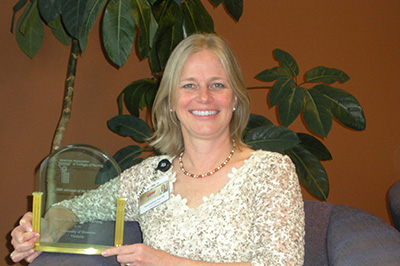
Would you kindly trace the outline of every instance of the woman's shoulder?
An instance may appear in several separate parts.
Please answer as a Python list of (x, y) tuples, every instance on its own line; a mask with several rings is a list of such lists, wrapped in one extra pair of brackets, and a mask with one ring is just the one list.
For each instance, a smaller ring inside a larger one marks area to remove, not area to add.
[(298, 179), (296, 173), (296, 169), (294, 164), (288, 156), (280, 153), (268, 151), (258, 150), (253, 152), (241, 171), (247, 174), (247, 180), (250, 180), (249, 183), (260, 188), (262, 190), (271, 190), (272, 187), (286, 184), (290, 183), (293, 184), (298, 183)]
[(159, 155), (155, 156), (151, 156), (146, 158), (141, 162), (125, 170), (124, 170), (123, 174), (126, 175), (137, 173), (150, 174), (148, 173), (153, 172), (159, 169), (160, 165), (160, 164), (164, 163), (165, 167), (169, 168), (169, 167), (172, 163), (172, 159), (174, 159), (170, 156), (164, 155)]
[(281, 154), (277, 152), (266, 151), (262, 150), (256, 150), (252, 151), (248, 159), (244, 163), (240, 169), (248, 173), (252, 173), (258, 175), (263, 175), (271, 172), (280, 171), (295, 171), (294, 165), (289, 156)]
[(291, 163), (291, 159), (286, 155), (276, 152), (261, 150), (256, 150), (251, 153), (249, 160), (252, 160), (256, 162), (261, 162), (270, 164), (271, 163), (282, 163), (284, 164)]
[(162, 169), (158, 169), (161, 161), (166, 160), (170, 162), (172, 161), (171, 157), (163, 155), (159, 156), (152, 156), (145, 159), (140, 163), (133, 166), (125, 170), (121, 175), (120, 182), (120, 186), (125, 188), (125, 190), (130, 190), (134, 191), (136, 186), (143, 187), (149, 184), (162, 176), (171, 174), (170, 165), (166, 171), (163, 171), (167, 168)]
[(135, 179), (139, 179), (146, 178), (155, 174), (159, 172), (166, 172), (171, 167), (172, 163), (173, 157), (165, 155), (156, 155), (158, 156), (153, 156), (146, 158), (141, 162), (123, 171), (122, 175), (122, 179), (127, 179), (125, 178), (135, 177)]

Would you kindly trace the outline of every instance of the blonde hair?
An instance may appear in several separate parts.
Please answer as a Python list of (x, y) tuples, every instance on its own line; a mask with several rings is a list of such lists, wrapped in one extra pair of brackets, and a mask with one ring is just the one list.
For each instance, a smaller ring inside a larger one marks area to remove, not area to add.
[(229, 80), (230, 84), (237, 99), (236, 107), (230, 122), (230, 136), (234, 140), (238, 148), (247, 146), (242, 141), (242, 135), (244, 130), (247, 125), (250, 113), (250, 98), (244, 83), (240, 67), (234, 54), (228, 44), (219, 36), (215, 34), (193, 34), (180, 42), (171, 54), (166, 65), (160, 85), (153, 105), (152, 114), (152, 118), (155, 131), (151, 139), (150, 145), (162, 153), (174, 156), (178, 154), (184, 150), (184, 146), (180, 123), (175, 113), (170, 111), (175, 101), (174, 97), (182, 71), (184, 65), (189, 56), (195, 53), (205, 49), (213, 53), (220, 60)]

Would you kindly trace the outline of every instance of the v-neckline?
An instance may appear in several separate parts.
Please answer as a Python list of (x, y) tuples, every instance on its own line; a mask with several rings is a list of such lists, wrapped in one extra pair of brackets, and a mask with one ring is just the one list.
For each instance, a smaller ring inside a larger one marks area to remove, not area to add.
[[(231, 184), (237, 175), (240, 170), (244, 168), (254, 156), (256, 152), (257, 151), (252, 151), (247, 159), (245, 159), (243, 163), (238, 168), (232, 167), (228, 173), (227, 175), (229, 179), (226, 183), (218, 192), (214, 193), (210, 193), (210, 195), (206, 196), (202, 196), (202, 202), (198, 205), (193, 207), (189, 207), (187, 204), (187, 198), (183, 198), (180, 193), (174, 194), (174, 184), (176, 181), (177, 174), (172, 165), (171, 169), (172, 177), (170, 181), (170, 185), (171, 189), (170, 193), (170, 197), (173, 198), (181, 203), (185, 210), (195, 210), (202, 207), (203, 206), (212, 199), (214, 199), (223, 193)], [(176, 156), (172, 158), (173, 161), (176, 157)]]

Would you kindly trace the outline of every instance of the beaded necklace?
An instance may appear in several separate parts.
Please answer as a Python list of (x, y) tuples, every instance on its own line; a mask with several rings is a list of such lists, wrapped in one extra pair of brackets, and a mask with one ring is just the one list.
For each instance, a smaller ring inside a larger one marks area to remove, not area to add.
[(230, 153), (223, 163), (211, 171), (208, 172), (204, 174), (193, 174), (187, 171), (186, 170), (183, 165), (182, 158), (184, 154), (184, 152), (181, 152), (179, 158), (178, 158), (181, 171), (186, 175), (195, 178), (201, 178), (209, 176), (215, 173), (225, 166), (230, 160), (232, 157), (235, 151), (234, 150), (236, 146), (234, 140), (232, 140), (233, 147)]

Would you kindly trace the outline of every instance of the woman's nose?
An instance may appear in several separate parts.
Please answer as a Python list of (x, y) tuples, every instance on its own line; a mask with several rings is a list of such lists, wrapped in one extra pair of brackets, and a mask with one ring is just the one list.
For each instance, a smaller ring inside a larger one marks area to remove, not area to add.
[(202, 102), (209, 102), (212, 98), (212, 96), (209, 89), (205, 86), (202, 86), (199, 91), (199, 98), (201, 101)]

